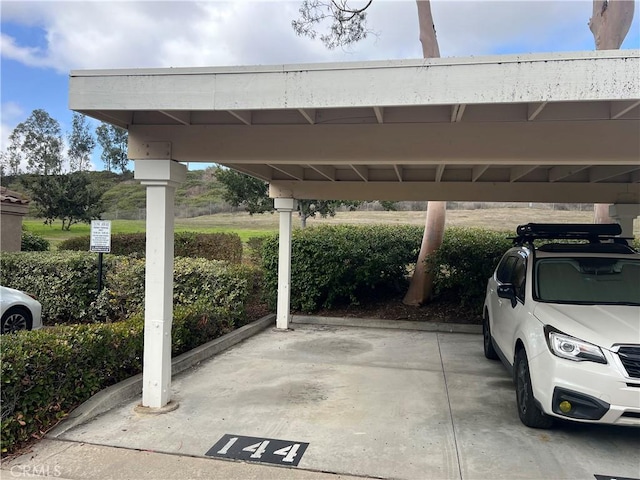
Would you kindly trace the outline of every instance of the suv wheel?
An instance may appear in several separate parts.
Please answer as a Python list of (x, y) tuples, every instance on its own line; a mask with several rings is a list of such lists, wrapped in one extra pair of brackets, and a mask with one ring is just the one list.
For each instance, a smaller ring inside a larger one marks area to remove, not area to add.
[(493, 345), (493, 340), (491, 334), (489, 318), (488, 312), (485, 311), (483, 322), (483, 338), (484, 354), (487, 359), (495, 360), (499, 358), (497, 354)]
[(553, 423), (553, 419), (542, 412), (535, 403), (528, 364), (527, 356), (524, 347), (517, 352), (515, 360), (515, 368), (516, 398), (519, 417), (523, 424), (529, 427), (534, 428), (546, 429), (551, 427)]

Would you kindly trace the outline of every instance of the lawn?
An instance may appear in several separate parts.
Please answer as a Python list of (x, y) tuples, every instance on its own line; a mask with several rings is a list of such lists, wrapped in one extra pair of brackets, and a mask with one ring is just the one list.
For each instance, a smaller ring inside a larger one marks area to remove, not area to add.
[[(217, 223), (214, 216), (207, 216), (208, 222), (194, 222), (198, 219), (176, 219), (175, 231), (193, 231), (203, 233), (228, 233), (236, 232), (244, 243), (251, 237), (264, 236), (277, 231), (277, 224), (266, 228), (252, 227), (251, 222)], [(72, 225), (70, 231), (62, 231), (60, 221), (48, 226), (39, 219), (23, 219), (23, 228), (28, 231), (39, 235), (48, 240), (54, 248), (59, 243), (69, 238), (90, 235), (91, 228), (89, 224), (78, 224)], [(145, 231), (146, 225), (144, 220), (111, 220), (112, 234), (121, 233), (137, 233)]]

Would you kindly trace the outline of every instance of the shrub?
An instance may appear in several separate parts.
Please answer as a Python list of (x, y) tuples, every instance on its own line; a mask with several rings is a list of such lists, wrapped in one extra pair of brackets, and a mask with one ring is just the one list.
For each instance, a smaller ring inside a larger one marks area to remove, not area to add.
[[(324, 226), (293, 231), (292, 243), (291, 307), (295, 310), (312, 312), (324, 307), (329, 308), (341, 302), (356, 304), (377, 289), (401, 290), (406, 284), (407, 265), (416, 261), (423, 230), (419, 227), (407, 226), (344, 226)], [(263, 252), (264, 286), (270, 305), (275, 305), (277, 294), (278, 238), (272, 237), (265, 240)]]
[(461, 305), (469, 307), (481, 312), (483, 303), (487, 281), (505, 252), (512, 246), (512, 241), (507, 238), (514, 235), (508, 232), (498, 232), (476, 228), (448, 227), (445, 231), (442, 247), (428, 257), (427, 261), (430, 269), (434, 270), (434, 284), (435, 294), (458, 299)]
[[(199, 258), (176, 258), (174, 264), (174, 306), (199, 304), (208, 311), (221, 311), (235, 324), (242, 324), (245, 320), (245, 303), (252, 285), (251, 280), (255, 273), (251, 267), (238, 265), (230, 265), (224, 262)], [(144, 304), (145, 260), (128, 257), (121, 257), (117, 263), (110, 268), (106, 275), (105, 282), (106, 286), (95, 305), (96, 316), (101, 319), (124, 319), (131, 315), (142, 312)]]
[[(36, 296), (43, 306), (43, 320), (45, 324), (61, 323), (66, 324), (121, 320), (143, 309), (144, 300), (145, 260), (131, 257), (118, 257), (110, 255), (104, 257), (104, 290), (97, 295), (97, 255), (84, 252), (38, 252), (29, 254), (13, 253), (3, 254), (0, 260), (0, 284), (30, 292)], [(230, 265), (226, 262), (196, 258), (176, 258), (174, 266), (174, 304), (179, 305), (203, 301), (210, 309), (223, 308), (234, 322), (242, 323), (245, 319), (244, 304), (251, 288), (255, 270), (248, 266)]]
[(260, 265), (262, 258), (262, 252), (264, 244), (266, 238), (264, 235), (259, 237), (250, 237), (246, 242), (249, 254), (248, 253), (248, 258), (250, 262), (254, 265)]
[[(97, 255), (77, 252), (32, 252), (28, 253), (4, 253), (0, 258), (0, 284), (34, 294), (43, 305), (43, 320), (45, 324), (62, 323), (74, 323), (91, 321), (91, 304), (97, 297)], [(106, 256), (103, 263), (107, 269), (115, 262), (115, 257)]]
[[(176, 232), (174, 238), (174, 256), (199, 257), (211, 260), (224, 260), (234, 263), (240, 263), (242, 259), (242, 243), (240, 237), (234, 233), (214, 233)], [(133, 255), (144, 256), (146, 245), (146, 233), (133, 233), (131, 234), (113, 234), (111, 238), (111, 255)], [(90, 236), (82, 236), (68, 239), (60, 243), (58, 248), (60, 250), (90, 251)]]
[(103, 388), (139, 372), (141, 368), (143, 325), (139, 322), (124, 322), (116, 324), (66, 326), (29, 332), (3, 335), (0, 357), (0, 369), (3, 387), (1, 393), (2, 406), (1, 447), (3, 453), (9, 452), (32, 438), (39, 438), (73, 408)]
[[(1, 447), (3, 455), (17, 449), (25, 442), (41, 436), (74, 408), (102, 389), (140, 372), (142, 368), (143, 346), (143, 317), (139, 314), (126, 321), (107, 324), (60, 326), (42, 330), (3, 335), (0, 359), (2, 417), (1, 426)], [(211, 309), (201, 301), (192, 304), (175, 307), (172, 329), (172, 356), (176, 356), (233, 330), (233, 319), (226, 314), (225, 309)]]
[(46, 251), (50, 250), (50, 242), (41, 236), (37, 234), (23, 230), (21, 240), (21, 251), (25, 252), (42, 251)]

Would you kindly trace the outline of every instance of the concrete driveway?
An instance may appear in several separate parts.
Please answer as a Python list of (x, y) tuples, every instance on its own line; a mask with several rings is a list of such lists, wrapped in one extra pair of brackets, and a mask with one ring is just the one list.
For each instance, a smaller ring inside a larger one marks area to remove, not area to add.
[[(182, 462), (182, 476), (172, 476), (170, 467), (165, 468), (166, 478), (326, 478), (320, 472), (362, 477), (410, 479), (559, 479), (640, 478), (640, 429), (563, 423), (548, 432), (524, 427), (517, 417), (513, 384), (501, 364), (483, 358), (481, 335), (370, 328), (294, 324), (294, 331), (282, 332), (268, 329), (173, 379), (173, 399), (180, 403), (178, 409), (162, 415), (144, 415), (133, 411), (140, 398), (128, 402), (47, 442), (59, 451), (56, 461), (64, 478), (98, 478), (98, 462), (93, 465), (88, 455), (84, 472), (78, 464), (64, 472), (64, 454), (81, 455), (80, 451), (112, 449), (113, 459), (126, 453), (136, 459), (138, 476), (128, 476), (124, 465), (112, 460), (115, 470), (102, 466), (101, 478), (143, 478), (139, 462), (160, 465)], [(43, 464), (54, 461), (55, 453), (37, 453), (28, 461)], [(199, 462), (196, 470), (184, 469), (185, 462)], [(269, 461), (277, 467), (252, 462)], [(233, 457), (250, 463), (232, 462)]]

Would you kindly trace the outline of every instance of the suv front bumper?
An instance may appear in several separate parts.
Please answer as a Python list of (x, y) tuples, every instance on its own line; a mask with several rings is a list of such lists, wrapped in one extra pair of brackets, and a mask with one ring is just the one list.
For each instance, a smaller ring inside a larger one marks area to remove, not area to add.
[[(588, 361), (578, 362), (559, 358), (547, 350), (528, 360), (534, 396), (545, 414), (570, 420), (582, 422), (640, 426), (640, 379), (627, 378), (621, 371), (611, 352), (605, 351), (608, 364), (600, 364)], [(561, 403), (567, 401), (570, 405)]]

